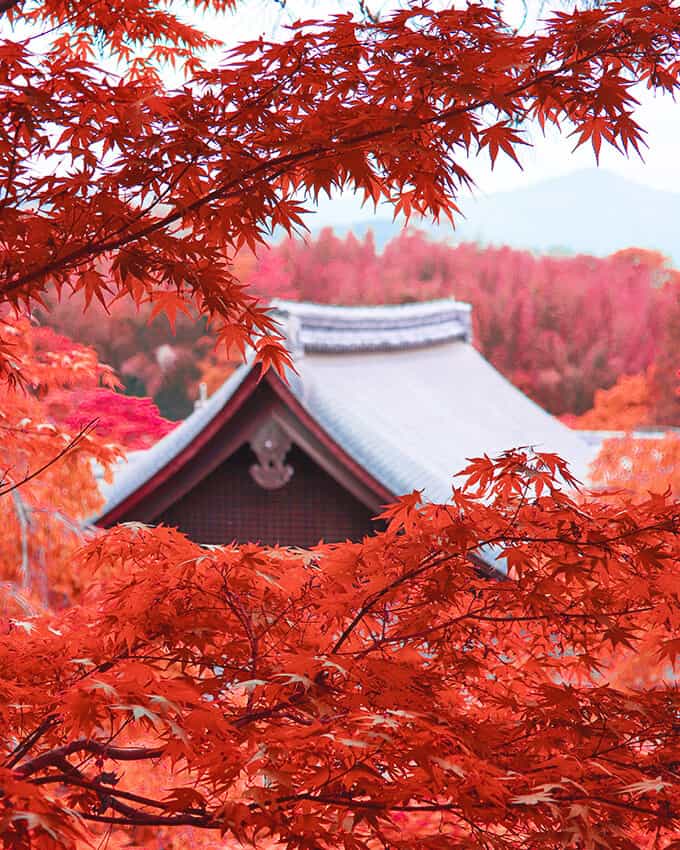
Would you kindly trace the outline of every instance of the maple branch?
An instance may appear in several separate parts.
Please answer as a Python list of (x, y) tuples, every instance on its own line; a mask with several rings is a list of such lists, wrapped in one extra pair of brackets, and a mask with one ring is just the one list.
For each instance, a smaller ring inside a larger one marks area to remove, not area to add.
[(58, 720), (57, 715), (51, 714), (44, 719), (39, 726), (34, 729), (24, 740), (17, 745), (7, 761), (6, 766), (12, 769), (23, 757), (51, 727), (57, 724)]
[[(189, 203), (175, 208), (175, 210), (132, 233), (95, 244), (87, 243), (61, 258), (18, 276), (4, 284), (0, 290), (5, 295), (47, 275), (70, 268), (82, 261), (126, 246), (182, 220), (187, 213), (194, 212), (209, 203), (241, 196), (253, 179), (270, 173), (270, 179), (280, 170), (287, 171), (292, 166), (330, 156), (337, 156), (342, 150), (349, 150), (386, 137), (393, 137), (397, 133), (411, 133), (416, 130), (493, 105), (494, 100), (489, 96), (466, 105), (443, 110), (427, 118), (399, 122), (337, 142), (332, 145), (315, 145), (304, 150), (258, 161), (257, 165)], [(615, 47), (608, 44), (550, 70), (535, 75), (530, 79), (503, 92), (501, 96), (507, 99), (529, 91), (542, 83), (604, 55), (616, 55), (633, 46), (634, 42), (628, 41)]]
[(641, 608), (612, 611), (604, 611), (600, 610), (590, 613), (573, 613), (556, 611), (543, 615), (539, 615), (499, 616), (497, 617), (474, 613), (466, 615), (462, 615), (459, 619), (464, 619), (468, 618), (486, 622), (531, 622), (555, 619), (562, 620), (574, 620), (579, 621), (593, 619), (598, 619), (602, 617), (614, 617), (623, 616), (646, 612), (654, 610), (653, 606), (646, 606)]
[[(202, 814), (197, 816), (190, 814), (188, 809), (183, 814), (164, 818), (160, 816), (147, 813), (126, 804), (112, 795), (107, 790), (103, 792), (108, 806), (126, 817), (135, 820), (138, 824), (149, 825), (192, 825), (204, 828), (213, 828), (217, 825), (208, 815)], [(160, 818), (161, 824), (153, 823)]]
[(661, 812), (658, 810), (651, 809), (632, 803), (632, 801), (619, 801), (613, 800), (603, 797), (592, 795), (586, 796), (578, 796), (568, 798), (567, 802), (582, 802), (595, 801), (609, 807), (626, 811), (634, 811), (641, 814), (649, 815), (658, 818)]
[[(612, 761), (614, 763), (618, 763), (610, 758), (608, 759), (609, 754), (618, 750), (628, 747), (632, 744), (640, 744), (644, 739), (649, 737), (650, 733), (654, 728), (654, 725), (645, 727), (641, 730), (636, 731), (628, 736), (623, 740), (602, 750), (599, 751), (602, 741), (598, 742), (596, 749), (587, 757), (590, 759), (603, 759)], [(655, 738), (660, 736), (655, 732)]]
[(96, 426), (98, 419), (94, 419), (81, 429), (81, 430), (57, 455), (51, 458), (43, 465), (26, 476), (21, 480), (0, 490), (0, 497), (9, 494), (41, 474), (47, 469), (56, 463), (79, 444)]
[(387, 645), (426, 638), (439, 631), (444, 630), (467, 620), (486, 622), (509, 623), (567, 621), (598, 621), (603, 617), (616, 617), (648, 612), (654, 610), (652, 605), (639, 608), (613, 611), (604, 611), (600, 610), (587, 613), (571, 613), (564, 611), (556, 611), (539, 615), (522, 615), (488, 616), (483, 613), (488, 607), (465, 613), (449, 619), (439, 624), (428, 627), (417, 632), (382, 637), (374, 641), (373, 645), (357, 653), (348, 653), (349, 655), (363, 657)]
[(588, 547), (607, 551), (613, 543), (617, 543), (632, 537), (654, 531), (659, 532), (663, 531), (676, 532), (680, 518), (680, 510), (672, 519), (664, 520), (663, 522), (643, 527), (637, 527), (625, 532), (600, 540), (592, 540), (572, 539), (565, 537), (506, 536), (492, 539), (491, 543), (503, 542), (540, 544), (542, 543), (567, 545), (582, 548)]
[[(176, 177), (169, 181), (166, 186), (147, 206), (142, 208), (127, 222), (112, 232), (111, 236), (120, 233), (147, 215), (167, 197), (186, 174), (191, 166), (195, 165), (198, 159), (196, 153), (191, 155), (184, 167)], [(272, 96), (279, 90), (302, 68), (303, 60), (301, 56), (298, 61), (285, 76), (274, 83), (267, 89), (256, 96), (246, 100), (237, 111), (229, 116), (232, 123), (245, 111), (266, 102), (271, 101)], [(211, 132), (206, 136), (205, 140), (218, 141), (218, 132)]]
[(79, 739), (42, 754), (29, 761), (25, 762), (16, 769), (22, 778), (26, 778), (36, 772), (50, 766), (56, 765), (67, 756), (77, 752), (87, 752), (118, 761), (134, 761), (159, 758), (164, 754), (164, 748), (130, 748), (114, 746), (89, 739)]
[[(238, 595), (234, 593), (229, 589), (225, 575), (223, 578), (223, 586), (224, 596), (228, 606), (241, 625), (245, 634), (250, 647), (251, 654), (249, 668), (252, 678), (257, 678), (257, 668), (259, 653), (259, 641), (258, 636), (254, 630), (251, 617), (248, 615)], [(251, 710), (254, 700), (254, 693), (251, 691), (248, 696), (247, 709)]]
[[(439, 803), (411, 804), (405, 804), (401, 805), (367, 800), (361, 800), (349, 797), (326, 796), (303, 793), (295, 797), (285, 798), (286, 802), (296, 800), (305, 800), (347, 808), (380, 811), (411, 812), (423, 812), (456, 811), (461, 808), (460, 804), (443, 802)], [(637, 805), (630, 802), (621, 802), (594, 795), (575, 795), (559, 799), (565, 803), (596, 801), (604, 805), (619, 809), (635, 811), (639, 813), (658, 817), (660, 811)]]
[(440, 565), (453, 558), (461, 557), (460, 552), (439, 557), (429, 555), (424, 564), (422, 560), (417, 566), (398, 577), (388, 584), (368, 597), (361, 606), (349, 624), (343, 631), (331, 650), (333, 654), (337, 653), (356, 627), (377, 602), (389, 593), (411, 579), (416, 578), (429, 569)]
[[(468, 547), (462, 552), (438, 556), (434, 554), (368, 597), (363, 603), (349, 624), (343, 631), (331, 650), (332, 654), (338, 652), (355, 628), (380, 599), (404, 583), (421, 575), (429, 569), (439, 566), (448, 560), (461, 557), (469, 558), (470, 554), (482, 548), (508, 542), (519, 543), (557, 543), (574, 546), (581, 548), (590, 547), (606, 551), (611, 544), (652, 531), (674, 531), (679, 515), (673, 521), (669, 520), (642, 528), (636, 528), (626, 532), (596, 541), (571, 540), (567, 537), (537, 538), (528, 536), (514, 537), (503, 534), (476, 543)], [(467, 614), (460, 619), (469, 618)]]
[[(78, 816), (84, 820), (122, 826), (156, 826), (161, 827), (184, 826), (193, 826), (197, 828), (218, 829), (223, 825), (206, 817), (202, 820), (188, 815), (181, 815), (173, 817), (164, 817), (142, 813), (130, 807), (124, 807), (132, 814), (122, 817), (116, 817), (104, 815), (100, 815), (79, 811)], [(123, 809), (123, 804), (111, 800), (110, 807), (119, 811)]]
[[(87, 780), (73, 765), (68, 765), (75, 773), (68, 771), (62, 774), (52, 774), (31, 780), (34, 785), (62, 784), (85, 788), (105, 797), (116, 797), (150, 807), (166, 811), (171, 808), (169, 804), (159, 800), (148, 798), (138, 794), (120, 789), (112, 785), (106, 784), (96, 778)], [(206, 812), (188, 807), (184, 812), (191, 815), (203, 816)]]
[[(56, 783), (89, 789), (98, 795), (103, 811), (95, 819), (104, 818), (103, 812), (109, 807), (123, 816), (127, 825), (166, 826), (191, 825), (202, 828), (214, 828), (216, 825), (208, 815), (203, 811), (187, 807), (181, 815), (167, 817), (151, 814), (126, 804), (121, 800), (129, 800), (151, 808), (156, 808), (166, 811), (170, 808), (169, 804), (117, 788), (102, 781), (101, 777), (89, 780), (63, 757), (59, 759), (66, 773), (59, 775), (51, 775), (33, 780), (33, 784), (40, 785)], [(123, 819), (114, 819), (108, 822), (118, 822), (123, 823)]]

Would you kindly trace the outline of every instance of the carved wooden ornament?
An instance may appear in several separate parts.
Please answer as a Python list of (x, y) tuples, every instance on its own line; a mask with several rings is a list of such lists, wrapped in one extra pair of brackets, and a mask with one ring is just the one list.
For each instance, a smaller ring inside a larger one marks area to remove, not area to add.
[(271, 419), (258, 430), (250, 441), (250, 446), (259, 461), (250, 467), (250, 473), (255, 482), (265, 490), (274, 490), (283, 487), (291, 478), (294, 472), (293, 467), (285, 463), (285, 458), (292, 445), (291, 440), (276, 421)]

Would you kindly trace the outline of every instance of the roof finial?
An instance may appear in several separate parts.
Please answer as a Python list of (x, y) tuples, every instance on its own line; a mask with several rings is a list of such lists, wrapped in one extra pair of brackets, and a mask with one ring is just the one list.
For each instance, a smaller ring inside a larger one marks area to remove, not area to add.
[(285, 337), (286, 346), (293, 360), (301, 360), (304, 355), (304, 346), (302, 340), (300, 318), (292, 313), (287, 313), (283, 326), (283, 330)]
[(201, 382), (199, 385), (199, 394), (197, 398), (194, 403), (194, 410), (200, 409), (205, 403), (208, 399), (207, 383)]

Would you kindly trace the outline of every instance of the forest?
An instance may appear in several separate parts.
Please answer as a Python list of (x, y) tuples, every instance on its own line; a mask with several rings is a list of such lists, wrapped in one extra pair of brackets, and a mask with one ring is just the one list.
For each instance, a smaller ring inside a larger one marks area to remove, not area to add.
[[(377, 255), (370, 239), (320, 237), (266, 247), (274, 231), (296, 237), (317, 197), (343, 188), (407, 216), (456, 219), (461, 191), (472, 184), (468, 158), (523, 160), (527, 123), (571, 136), (578, 146), (631, 154), (645, 146), (635, 87), (673, 96), (680, 90), (680, 10), (674, 0), (617, 0), (548, 10), (539, 26), (509, 27), (502, 4), (404, 5), (382, 16), (365, 9), (295, 21), (281, 33), (230, 46), (162, 0), (0, 0), (0, 432), (0, 843), (9, 850), (74, 850), (140, 847), (286, 850), (677, 850), (680, 845), (680, 690), (680, 506), (663, 470), (676, 468), (674, 431), (602, 458), (599, 484), (589, 489), (576, 481), (565, 459), (524, 446), (469, 459), (442, 505), (429, 503), (417, 489), (380, 508), (381, 530), (362, 538), (303, 549), (251, 543), (203, 545), (174, 528), (129, 521), (104, 530), (89, 522), (122, 458), (168, 436), (190, 411), (200, 383), (215, 387), (248, 349), (259, 374), (286, 382), (291, 358), (268, 304), (274, 295), (343, 303), (396, 302), (451, 294), (474, 305), (476, 345), (500, 371), (540, 404), (578, 427), (671, 428), (676, 425), (677, 274), (661, 257), (632, 249), (614, 257), (538, 257), (505, 249), (434, 245), (408, 232)], [(247, 13), (235, 0), (203, 0), (186, 8), (226, 21)]]

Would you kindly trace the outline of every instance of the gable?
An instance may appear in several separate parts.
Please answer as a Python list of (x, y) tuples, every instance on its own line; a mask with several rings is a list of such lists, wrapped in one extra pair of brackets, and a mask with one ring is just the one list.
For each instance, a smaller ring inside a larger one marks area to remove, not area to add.
[[(371, 519), (393, 497), (368, 475), (310, 419), (280, 379), (270, 375), (259, 381), (254, 370), (238, 385), (242, 393), (237, 405), (228, 402), (201, 432), (176, 453), (140, 487), (134, 488), (97, 522), (106, 527), (117, 522), (133, 521), (177, 527), (199, 543), (256, 542), (294, 546), (311, 546), (323, 539), (329, 542), (350, 538), (357, 539), (376, 529)], [(278, 454), (267, 449), (272, 437), (281, 444)]]
[(247, 442), (173, 504), (153, 518), (154, 523), (176, 527), (198, 543), (223, 544), (232, 541), (303, 547), (311, 547), (320, 541), (335, 542), (347, 539), (360, 539), (376, 529), (372, 520), (373, 512), (352, 495), (299, 447), (293, 444), (285, 457), (285, 463), (292, 473), (288, 481), (280, 487), (267, 489), (258, 483), (253, 474), (258, 465), (258, 458)]

